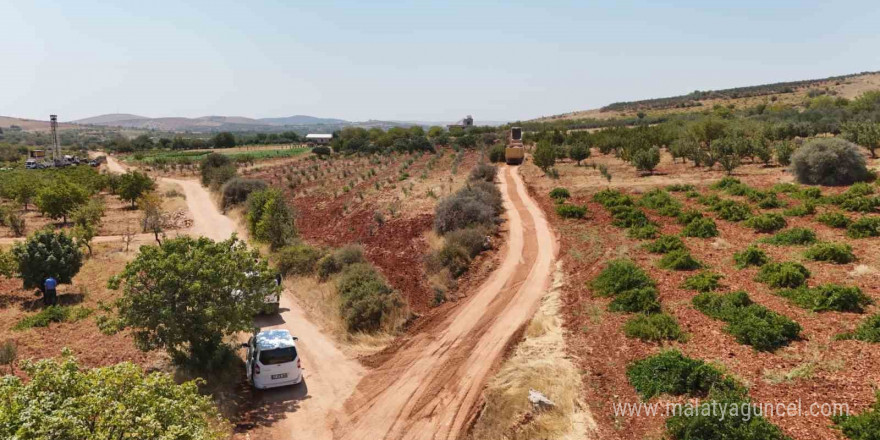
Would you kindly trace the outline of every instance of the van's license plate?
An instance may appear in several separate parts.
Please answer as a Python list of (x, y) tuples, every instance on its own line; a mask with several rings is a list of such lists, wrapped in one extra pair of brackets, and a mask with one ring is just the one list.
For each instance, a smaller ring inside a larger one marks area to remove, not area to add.
[(281, 379), (289, 377), (287, 373), (283, 373), (285, 374), (281, 374), (271, 375), (271, 379), (275, 380), (276, 379)]

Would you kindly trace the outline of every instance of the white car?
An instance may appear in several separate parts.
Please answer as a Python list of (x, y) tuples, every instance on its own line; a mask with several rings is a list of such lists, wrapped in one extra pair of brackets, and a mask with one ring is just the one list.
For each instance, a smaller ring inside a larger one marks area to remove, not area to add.
[(262, 331), (251, 337), (247, 345), (247, 354), (246, 365), (248, 381), (257, 389), (264, 389), (299, 384), (303, 380), (300, 360), (296, 348), (296, 338), (292, 336), (288, 330), (280, 329)]

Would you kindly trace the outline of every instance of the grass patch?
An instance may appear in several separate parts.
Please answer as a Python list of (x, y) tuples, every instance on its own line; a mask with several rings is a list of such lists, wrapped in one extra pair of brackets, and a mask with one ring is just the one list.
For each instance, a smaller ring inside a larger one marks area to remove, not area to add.
[(738, 222), (749, 219), (752, 215), (752, 211), (748, 204), (732, 200), (721, 200), (710, 208), (717, 213), (718, 217), (725, 220), (733, 222)]
[(678, 236), (672, 235), (662, 235), (654, 241), (646, 245), (645, 248), (649, 252), (657, 254), (665, 254), (677, 250), (683, 250), (687, 248), (684, 243)]
[(804, 252), (804, 257), (810, 260), (817, 261), (825, 261), (840, 264), (850, 263), (856, 259), (851, 246), (844, 243), (819, 243), (812, 246)]
[(755, 280), (766, 284), (775, 288), (796, 288), (804, 285), (806, 281), (810, 276), (809, 270), (799, 263), (793, 262), (771, 262), (762, 266)]
[(660, 311), (660, 304), (657, 298), (656, 289), (650, 286), (645, 287), (635, 288), (617, 293), (609, 305), (609, 311), (615, 312), (634, 313), (656, 313)]
[(556, 212), (560, 217), (565, 218), (581, 219), (584, 218), (587, 212), (587, 207), (584, 205), (574, 205), (561, 203), (556, 205)]
[(640, 395), (645, 399), (664, 394), (678, 396), (685, 395), (695, 397), (708, 395), (711, 390), (718, 389), (733, 390), (741, 387), (715, 367), (701, 360), (687, 357), (676, 350), (669, 350), (631, 363), (627, 368), (626, 374), (629, 381)]
[(880, 217), (874, 217), (864, 216), (849, 224), (847, 228), (847, 237), (856, 239), (861, 238), (875, 237), (880, 236)]
[(647, 273), (631, 260), (625, 259), (610, 260), (606, 267), (589, 285), (595, 293), (600, 296), (613, 296), (628, 290), (649, 287), (655, 287), (654, 281), (649, 277)]
[(684, 227), (682, 231), (682, 235), (688, 237), (708, 238), (715, 237), (719, 235), (716, 224), (712, 218), (699, 218), (693, 220)]
[(846, 228), (850, 225), (851, 221), (847, 216), (842, 213), (833, 211), (826, 211), (816, 217), (816, 220), (831, 227), (836, 228), (842, 229)]
[(749, 247), (742, 251), (734, 254), (734, 260), (738, 269), (743, 269), (749, 266), (762, 266), (770, 261), (766, 253), (761, 249), (754, 245), (750, 245)]
[(872, 440), (877, 438), (880, 431), (880, 390), (875, 395), (876, 400), (872, 406), (862, 413), (857, 415), (853, 415), (847, 414), (832, 416), (834, 422), (844, 435), (851, 439), (862, 440)]
[(751, 346), (759, 351), (772, 351), (787, 344), (798, 337), (801, 329), (800, 325), (788, 318), (753, 302), (743, 290), (722, 295), (708, 292), (700, 293), (692, 299), (695, 308), (710, 317), (723, 321), (728, 324), (725, 330), (734, 336), (739, 343)]
[(720, 288), (720, 281), (723, 277), (722, 275), (709, 271), (703, 271), (689, 277), (682, 283), (682, 288), (704, 292), (714, 291)]
[(763, 214), (752, 217), (745, 221), (745, 225), (759, 232), (767, 233), (776, 231), (784, 228), (787, 224), (783, 216), (775, 213), (765, 213)]
[(627, 337), (641, 340), (647, 342), (657, 342), (677, 340), (685, 340), (684, 335), (674, 317), (665, 313), (656, 313), (652, 314), (638, 314), (627, 321), (624, 325), (624, 332)]
[(701, 268), (702, 264), (692, 256), (688, 250), (682, 249), (678, 249), (670, 252), (664, 255), (658, 262), (658, 266), (663, 269), (680, 270), (686, 271)]
[(826, 284), (811, 288), (803, 286), (795, 289), (785, 289), (777, 291), (776, 294), (785, 297), (800, 307), (816, 312), (831, 311), (862, 313), (867, 305), (873, 301), (856, 286), (844, 286), (833, 284)]
[(790, 217), (801, 217), (809, 215), (815, 214), (816, 210), (816, 206), (814, 202), (810, 201), (806, 201), (798, 205), (788, 208), (783, 211), (783, 215)]
[(18, 321), (13, 328), (15, 330), (24, 330), (36, 327), (48, 327), (50, 323), (75, 322), (85, 318), (92, 314), (92, 309), (81, 306), (56, 306), (47, 307), (35, 314), (27, 316)]
[(656, 238), (659, 233), (659, 229), (656, 225), (652, 224), (640, 226), (634, 226), (628, 229), (628, 237), (636, 239), (652, 239)]
[(777, 233), (760, 241), (774, 245), (782, 246), (793, 245), (802, 245), (811, 244), (816, 242), (816, 235), (812, 230), (800, 227), (795, 227)]

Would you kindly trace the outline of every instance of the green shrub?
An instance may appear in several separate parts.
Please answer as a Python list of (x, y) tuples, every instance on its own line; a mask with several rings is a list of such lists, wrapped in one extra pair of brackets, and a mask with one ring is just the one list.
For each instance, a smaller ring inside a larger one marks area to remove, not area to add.
[(636, 239), (652, 239), (656, 237), (659, 233), (659, 229), (656, 225), (652, 224), (648, 224), (641, 226), (634, 226), (628, 229), (628, 237)]
[(720, 286), (719, 282), (723, 277), (722, 275), (708, 271), (703, 271), (689, 277), (682, 283), (682, 288), (693, 290), (700, 292), (716, 291)]
[(48, 327), (50, 323), (74, 322), (86, 318), (92, 313), (91, 309), (80, 306), (56, 306), (48, 306), (35, 314), (27, 316), (18, 321), (13, 328), (16, 330), (23, 330), (36, 327)]
[(726, 331), (734, 336), (739, 343), (749, 345), (758, 350), (765, 351), (771, 351), (788, 344), (792, 340), (798, 337), (801, 329), (799, 324), (758, 304), (754, 304), (745, 292), (739, 291), (721, 295), (709, 292), (700, 293), (694, 297), (692, 302), (697, 309), (710, 317), (727, 322)]
[(814, 243), (816, 242), (816, 235), (812, 230), (800, 227), (795, 227), (777, 233), (770, 237), (766, 238), (760, 241), (770, 244), (783, 246), (794, 245), (804, 245)]
[(797, 192), (793, 194), (793, 197), (800, 199), (807, 200), (818, 200), (822, 198), (822, 192), (820, 188), (814, 187), (806, 187), (801, 189)]
[[(744, 440), (791, 440), (789, 436), (784, 435), (781, 429), (771, 423), (761, 415), (761, 407), (753, 407), (744, 391), (735, 390), (727, 392), (712, 392), (710, 398), (689, 411), (677, 411), (666, 420), (667, 434), (673, 440), (719, 439)], [(717, 408), (737, 408), (737, 416), (725, 413), (726, 417), (719, 417)]]
[(685, 193), (685, 196), (690, 199), (699, 198), (701, 195), (698, 191), (694, 190), (690, 190)]
[(816, 210), (816, 206), (814, 202), (809, 201), (805, 201), (805, 202), (790, 208), (784, 210), (783, 213), (785, 216), (794, 217), (803, 217), (803, 216), (815, 214)]
[(487, 249), (487, 231), (482, 228), (466, 228), (453, 231), (445, 235), (445, 242), (454, 244), (460, 246), (466, 250), (470, 258), (475, 257), (482, 252)]
[(384, 325), (390, 325), (389, 319), (401, 309), (403, 304), (397, 293), (389, 287), (385, 281), (373, 267), (365, 263), (357, 263), (348, 266), (343, 269), (337, 282), (337, 290), (341, 297), (340, 312), (345, 322), (347, 329), (351, 332), (372, 332), (378, 330)]
[(879, 205), (880, 207), (880, 198), (876, 197), (858, 197), (842, 195), (844, 196), (837, 197), (832, 200), (834, 204), (847, 211), (854, 212), (867, 213), (874, 212)]
[(593, 199), (596, 202), (600, 204), (607, 209), (615, 206), (628, 205), (633, 205), (634, 201), (628, 196), (617, 190), (605, 189), (594, 194)]
[(635, 288), (621, 292), (615, 295), (609, 306), (609, 310), (615, 312), (642, 313), (656, 313), (660, 311), (660, 305), (657, 296), (655, 287), (648, 286), (648, 287)]
[(645, 399), (664, 394), (678, 396), (685, 395), (695, 397), (707, 396), (713, 389), (738, 389), (736, 382), (725, 376), (723, 372), (701, 360), (686, 357), (676, 350), (668, 350), (632, 363), (627, 367), (626, 374), (629, 381), (640, 395)]
[(295, 214), (293, 208), (285, 202), (283, 192), (273, 188), (249, 193), (247, 200), (247, 226), (252, 238), (261, 242), (269, 243), (271, 249), (276, 250), (292, 242), (297, 233), (294, 223)]
[(847, 228), (852, 221), (844, 214), (837, 212), (829, 211), (818, 215), (816, 218), (816, 220), (831, 227), (836, 228)]
[(799, 192), (801, 187), (799, 185), (791, 183), (777, 183), (772, 186), (770, 190), (777, 193), (793, 194)]
[(674, 317), (665, 313), (654, 313), (650, 314), (637, 314), (627, 321), (624, 325), (624, 332), (627, 337), (641, 340), (647, 342), (657, 342), (677, 340), (684, 340), (684, 335)]
[(557, 215), (563, 218), (570, 218), (581, 219), (585, 217), (588, 208), (584, 205), (556, 204), (556, 209)]
[(699, 218), (692, 221), (685, 226), (682, 231), (682, 235), (688, 237), (693, 237), (706, 238), (715, 237), (719, 235), (716, 224), (712, 218)]
[(363, 252), (363, 248), (358, 245), (348, 245), (341, 248), (337, 249), (321, 258), (317, 262), (316, 267), (318, 275), (323, 281), (332, 275), (338, 273), (347, 266), (353, 264), (366, 262)]
[(709, 195), (702, 195), (697, 198), (697, 202), (701, 204), (710, 208), (713, 208), (723, 200), (716, 194), (711, 194)]
[(480, 163), (472, 168), (469, 174), (469, 180), (473, 181), (477, 181), (494, 182), (497, 174), (497, 167), (493, 165), (486, 163)]
[(738, 196), (749, 196), (751, 200), (753, 198), (757, 199), (759, 192), (755, 189), (745, 184), (739, 183), (728, 186), (722, 190), (729, 195)]
[(457, 243), (450, 242), (446, 242), (443, 246), (430, 257), (434, 260), (434, 267), (444, 267), (448, 269), (450, 274), (453, 278), (457, 278), (464, 274), (468, 269), (471, 262), (471, 258), (468, 250), (463, 246)]
[(560, 202), (571, 197), (570, 192), (565, 188), (558, 187), (551, 190), (549, 194), (550, 197), (558, 202)]
[(850, 186), (844, 193), (845, 195), (850, 196), (855, 196), (855, 197), (872, 195), (875, 191), (873, 186), (865, 182), (858, 182)]
[(864, 216), (849, 224), (847, 228), (847, 236), (851, 238), (863, 238), (880, 236), (880, 217), (874, 217)]
[(253, 192), (265, 190), (267, 186), (266, 182), (261, 180), (235, 177), (225, 183), (222, 188), (221, 208), (226, 209), (232, 206), (239, 205), (247, 201), (248, 196)]
[(856, 415), (849, 414), (833, 415), (832, 419), (837, 426), (847, 438), (855, 440), (876, 440), (880, 431), (880, 390), (875, 393), (875, 401), (872, 406), (860, 414)]
[(650, 279), (647, 273), (636, 264), (630, 260), (626, 259), (618, 259), (609, 261), (606, 267), (590, 284), (592, 289), (597, 295), (604, 296), (613, 296), (617, 294), (628, 290), (655, 286), (654, 281)]
[(855, 260), (855, 256), (850, 245), (843, 243), (818, 243), (809, 248), (804, 254), (805, 258), (815, 261), (826, 261), (838, 264), (844, 264), (849, 263)]
[(300, 242), (295, 244), (286, 246), (279, 250), (276, 256), (278, 271), (285, 275), (298, 275), (302, 276), (314, 274), (317, 263), (322, 256), (321, 251), (304, 243)]
[(742, 185), (742, 182), (738, 179), (731, 177), (725, 177), (709, 186), (711, 187), (709, 188), (721, 190), (726, 189), (730, 187), (738, 185)]
[(766, 213), (749, 218), (745, 223), (747, 226), (754, 229), (758, 232), (773, 232), (783, 228), (787, 224), (783, 216), (775, 213)]
[(816, 138), (807, 142), (793, 153), (791, 159), (791, 170), (800, 183), (828, 185), (848, 185), (867, 180), (869, 175), (864, 158), (856, 145), (839, 138)]
[(209, 153), (202, 161), (200, 167), (202, 184), (206, 186), (217, 188), (234, 177), (237, 171), (235, 165), (227, 155), (216, 153)]
[(872, 343), (876, 343), (880, 342), (880, 312), (867, 318), (852, 332), (843, 334), (838, 336), (838, 339), (853, 339)]
[(621, 205), (610, 208), (611, 216), (615, 219), (610, 223), (619, 228), (630, 228), (634, 226), (644, 226), (653, 224), (641, 209), (628, 205)]
[(769, 258), (763, 250), (754, 245), (751, 245), (743, 251), (734, 254), (734, 260), (738, 269), (742, 269), (749, 266), (762, 266), (769, 262)]
[(673, 184), (666, 187), (667, 190), (671, 192), (682, 192), (695, 191), (696, 189), (694, 185), (690, 184)]
[(664, 255), (658, 262), (658, 266), (665, 269), (678, 270), (694, 270), (702, 267), (701, 263), (691, 256), (690, 252), (683, 249), (672, 251)]
[(717, 213), (719, 218), (733, 222), (737, 222), (745, 220), (751, 217), (752, 213), (751, 209), (748, 204), (732, 200), (721, 200), (711, 208)]
[(775, 293), (789, 299), (798, 306), (815, 312), (828, 311), (853, 312), (860, 313), (864, 312), (864, 307), (872, 303), (871, 299), (855, 286), (850, 287), (833, 284), (826, 284), (810, 288), (804, 286), (794, 289), (783, 289)]
[(768, 209), (779, 208), (785, 206), (785, 203), (778, 199), (775, 193), (763, 193), (756, 201), (758, 207), (762, 209)]
[(756, 278), (756, 281), (763, 282), (774, 288), (794, 288), (802, 286), (810, 276), (809, 270), (799, 263), (793, 262), (771, 262), (762, 266)]
[(682, 250), (687, 248), (684, 243), (678, 236), (672, 235), (662, 235), (651, 243), (644, 246), (650, 253), (663, 254), (676, 250)]
[(662, 215), (673, 216), (671, 217), (677, 216), (680, 211), (681, 203), (670, 195), (669, 193), (661, 189), (654, 189), (645, 194), (639, 199), (638, 204), (640, 206), (655, 210), (662, 211)]
[(677, 218), (677, 222), (682, 225), (687, 225), (696, 219), (700, 219), (704, 217), (700, 211), (695, 210), (687, 210), (680, 212)]

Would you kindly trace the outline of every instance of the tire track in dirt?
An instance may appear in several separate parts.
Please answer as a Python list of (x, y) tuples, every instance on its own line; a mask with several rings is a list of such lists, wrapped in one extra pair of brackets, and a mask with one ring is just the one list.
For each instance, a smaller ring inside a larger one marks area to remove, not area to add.
[(336, 439), (454, 439), (463, 434), (473, 417), (485, 382), (500, 362), (506, 349), (533, 314), (549, 285), (557, 247), (555, 239), (540, 208), (529, 196), (515, 168), (503, 167), (500, 185), (508, 218), (509, 236), (505, 257), (499, 267), (482, 286), (461, 305), (419, 327), (418, 331), (387, 355), (387, 360), (364, 378), (355, 393), (346, 404), (346, 413), (336, 424)]

